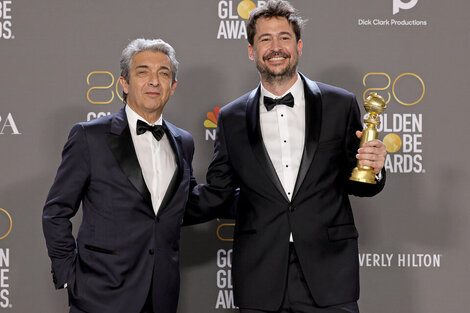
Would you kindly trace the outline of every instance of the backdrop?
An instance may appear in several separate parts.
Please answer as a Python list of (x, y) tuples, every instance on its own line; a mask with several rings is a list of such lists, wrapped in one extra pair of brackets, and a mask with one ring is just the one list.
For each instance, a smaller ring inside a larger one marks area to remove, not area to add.
[[(380, 138), (388, 144), (386, 189), (374, 199), (352, 199), (356, 221), (360, 234), (361, 298), (359, 304), (363, 312), (437, 313), (448, 312), (468, 312), (470, 239), (468, 143), (468, 87), (470, 26), (469, 22), (470, 2), (463, 0), (444, 1), (432, 0), (292, 0), (293, 4), (308, 21), (303, 34), (304, 48), (299, 69), (312, 79), (340, 86), (354, 92), (361, 104), (364, 93), (375, 91), (387, 98), (388, 108), (382, 119)], [(197, 149), (193, 165), (198, 180), (204, 183), (206, 170), (211, 158), (218, 108), (255, 87), (259, 80), (254, 64), (248, 59), (245, 20), (249, 9), (264, 2), (247, 0), (156, 1), (88, 0), (72, 1), (46, 0), (38, 1), (0, 0), (0, 311), (11, 313), (37, 312), (58, 313), (67, 311), (66, 291), (54, 291), (41, 224), (42, 207), (60, 161), (61, 150), (73, 124), (115, 112), (123, 106), (117, 88), (120, 53), (129, 41), (138, 37), (161, 38), (173, 45), (180, 61), (179, 85), (164, 111), (165, 118), (193, 133)], [(223, 220), (185, 228), (182, 235), (181, 260), (182, 282), (179, 312), (234, 312), (231, 278), (232, 221)], [(74, 220), (75, 232), (81, 217), (77, 216)]]

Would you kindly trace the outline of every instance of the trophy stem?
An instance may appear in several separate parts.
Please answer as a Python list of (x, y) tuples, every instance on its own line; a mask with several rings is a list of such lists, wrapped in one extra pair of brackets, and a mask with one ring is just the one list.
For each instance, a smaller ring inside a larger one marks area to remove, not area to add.
[[(360, 142), (360, 147), (362, 147), (364, 143), (378, 138), (378, 133), (376, 128), (380, 123), (378, 114), (382, 113), (385, 109), (386, 105), (382, 97), (381, 97), (375, 93), (371, 93), (367, 99), (364, 105), (368, 114), (368, 115), (364, 120), (365, 125)], [(357, 165), (353, 170), (349, 179), (353, 181), (372, 184), (376, 184), (375, 175), (372, 168), (368, 166), (361, 165), (358, 159)]]

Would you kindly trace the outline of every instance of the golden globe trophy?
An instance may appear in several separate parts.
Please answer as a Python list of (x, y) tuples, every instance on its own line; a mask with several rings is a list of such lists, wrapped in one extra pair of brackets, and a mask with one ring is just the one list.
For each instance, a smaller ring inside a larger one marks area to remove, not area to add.
[[(380, 124), (379, 115), (383, 113), (386, 108), (386, 104), (384, 100), (381, 96), (376, 93), (370, 93), (366, 99), (364, 105), (365, 110), (368, 113), (364, 119), (365, 125), (360, 142), (360, 146), (361, 148), (365, 142), (371, 141), (378, 138), (378, 132), (376, 128)], [(353, 181), (372, 184), (376, 184), (375, 175), (372, 168), (368, 166), (364, 166), (360, 164), (358, 159), (357, 165), (353, 170), (351, 175), (349, 179)]]

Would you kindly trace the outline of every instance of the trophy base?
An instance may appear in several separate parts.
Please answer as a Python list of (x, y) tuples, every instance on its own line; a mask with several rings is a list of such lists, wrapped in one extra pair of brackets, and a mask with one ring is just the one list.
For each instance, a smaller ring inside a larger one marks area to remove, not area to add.
[(375, 175), (372, 171), (360, 169), (356, 167), (357, 168), (354, 168), (350, 177), (349, 180), (355, 181), (363, 183), (374, 184), (376, 184)]

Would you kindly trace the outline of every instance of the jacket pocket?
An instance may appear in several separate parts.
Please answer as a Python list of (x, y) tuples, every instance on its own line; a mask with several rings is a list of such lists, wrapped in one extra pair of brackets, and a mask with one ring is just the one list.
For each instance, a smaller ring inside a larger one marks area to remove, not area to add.
[(335, 241), (347, 239), (355, 239), (359, 237), (358, 232), (354, 224), (348, 224), (344, 225), (332, 226), (328, 228), (328, 237), (330, 241)]
[(85, 249), (96, 252), (107, 254), (113, 255), (116, 254), (115, 251), (99, 247), (91, 245), (86, 244), (84, 245)]

